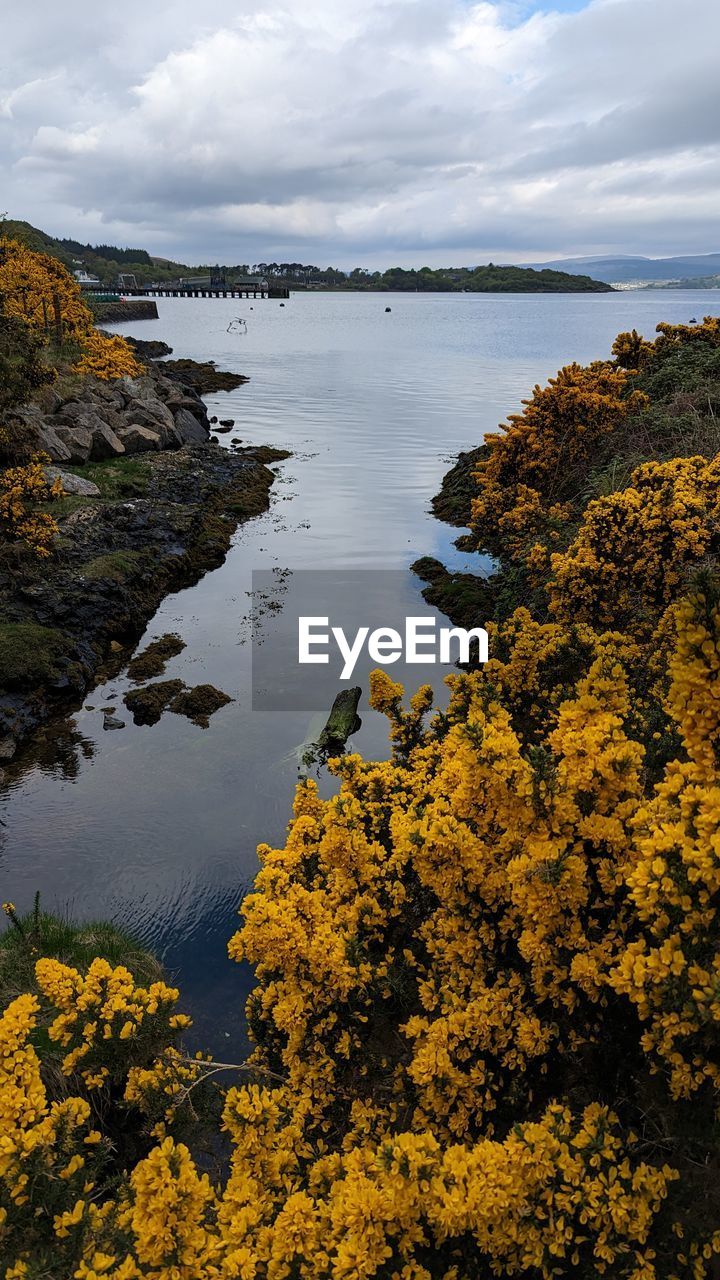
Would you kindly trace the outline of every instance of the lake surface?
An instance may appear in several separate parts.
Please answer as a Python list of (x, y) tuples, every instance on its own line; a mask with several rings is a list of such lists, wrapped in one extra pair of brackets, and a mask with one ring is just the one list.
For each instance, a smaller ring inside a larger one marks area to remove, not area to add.
[[(183, 989), (184, 1005), (196, 1017), (195, 1038), (216, 1052), (244, 1052), (243, 1006), (253, 975), (226, 958), (226, 942), (236, 926), (237, 905), (256, 872), (256, 844), (282, 842), (297, 774), (296, 748), (308, 734), (308, 711), (252, 711), (251, 702), (250, 596), (252, 570), (398, 570), (398, 610), (428, 614), (409, 564), (423, 554), (482, 573), (488, 562), (455, 551), (455, 531), (433, 520), (428, 506), (455, 454), (477, 444), (562, 364), (606, 356), (616, 332), (636, 327), (650, 338), (658, 321), (684, 322), (720, 311), (720, 293), (653, 291), (587, 295), (450, 295), (294, 294), (282, 307), (278, 301), (159, 299), (160, 320), (116, 327), (117, 331), (169, 342), (175, 355), (217, 360), (218, 366), (247, 374), (252, 380), (235, 391), (206, 398), (211, 413), (234, 418), (244, 444), (268, 443), (292, 450), (293, 457), (278, 466), (269, 512), (239, 529), (225, 564), (195, 586), (166, 599), (139, 645), (167, 631), (178, 631), (188, 646), (167, 668), (166, 676), (216, 684), (234, 698), (203, 730), (170, 714), (153, 727), (134, 727), (120, 700), (129, 683), (122, 676), (87, 696), (87, 708), (46, 734), (34, 761), (0, 796), (0, 896), (25, 910), (39, 889), (45, 906), (85, 918), (108, 917), (126, 925), (161, 954)], [(387, 756), (385, 720), (362, 706), (363, 725), (352, 746), (369, 756)], [(115, 703), (127, 728), (104, 733), (99, 707)], [(247, 334), (228, 334), (227, 325), (238, 315), (247, 321)], [(282, 627), (282, 610), (264, 615), (263, 627)]]

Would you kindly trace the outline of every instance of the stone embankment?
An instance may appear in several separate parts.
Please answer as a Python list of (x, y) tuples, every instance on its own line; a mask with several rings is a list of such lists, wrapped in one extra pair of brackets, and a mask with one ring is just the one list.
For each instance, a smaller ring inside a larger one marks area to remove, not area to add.
[(7, 543), (0, 559), (0, 766), (12, 759), (23, 739), (54, 714), (74, 709), (109, 665), (121, 669), (165, 594), (190, 584), (223, 561), (237, 524), (267, 509), (274, 473), (267, 465), (290, 455), (268, 447), (223, 449), (212, 440), (206, 406), (189, 384), (149, 363), (145, 376), (105, 383), (89, 378), (65, 379), (42, 391), (38, 403), (15, 410), (9, 417), (26, 440), (49, 455), (48, 478), (61, 478), (64, 495), (47, 506), (60, 528), (52, 558), (42, 561)]
[(140, 453), (180, 448), (184, 445), (205, 443), (209, 437), (210, 425), (205, 405), (198, 394), (190, 385), (162, 373), (161, 366), (148, 368), (147, 375), (133, 379), (125, 378), (110, 382), (87, 378), (69, 380), (41, 390), (39, 402), (16, 409), (6, 415), (5, 422), (26, 428), (29, 439), (55, 463), (83, 464)]

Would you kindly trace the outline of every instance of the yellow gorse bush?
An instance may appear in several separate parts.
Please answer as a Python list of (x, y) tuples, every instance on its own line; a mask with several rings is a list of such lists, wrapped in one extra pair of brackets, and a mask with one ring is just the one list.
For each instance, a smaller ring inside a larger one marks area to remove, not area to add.
[[(61, 263), (47, 255), (30, 250), (21, 243), (0, 236), (0, 310), (26, 324), (29, 329), (45, 336), (48, 343), (59, 338), (75, 352), (72, 372), (108, 380), (124, 376), (135, 377), (143, 372), (125, 339), (103, 334), (94, 328), (93, 315), (83, 301), (79, 287)], [(50, 460), (38, 455), (27, 464), (0, 470), (0, 535), (24, 544), (43, 559), (50, 555), (59, 528), (56, 522), (48, 512), (37, 511), (37, 507), (63, 491), (59, 483), (47, 484), (41, 464)], [(0, 424), (0, 442), (12, 443), (13, 427)], [(61, 354), (57, 350), (52, 357), (57, 360)]]
[[(498, 518), (505, 562), (527, 568), (529, 544), (541, 612), (520, 606), (490, 625), (491, 659), (483, 671), (452, 676), (447, 711), (431, 716), (431, 691), (423, 686), (405, 704), (403, 688), (381, 671), (371, 677), (371, 704), (389, 718), (392, 758), (378, 763), (347, 755), (331, 764), (340, 789), (324, 800), (312, 780), (299, 786), (284, 848), (260, 847), (261, 868), (229, 947), (231, 958), (252, 963), (258, 980), (246, 1007), (255, 1053), (223, 1097), (220, 1127), (231, 1152), (223, 1176), (208, 1176), (180, 1123), (216, 1064), (186, 1057), (175, 1041), (187, 1020), (175, 1011), (178, 992), (162, 983), (139, 988), (128, 971), (96, 960), (84, 974), (45, 957), (36, 963), (37, 996), (19, 996), (0, 1021), (0, 1173), (0, 1257), (7, 1258), (5, 1280), (57, 1273), (85, 1280), (482, 1280), (492, 1276), (540, 1280), (711, 1280), (720, 1259), (720, 1184), (715, 1129), (720, 1099), (720, 596), (716, 571), (718, 463), (703, 455), (632, 466), (625, 487), (589, 502), (563, 480), (567, 458), (582, 474), (602, 439), (620, 438), (628, 413), (644, 412), (632, 371), (654, 370), (659, 352), (713, 347), (717, 330), (707, 322), (699, 336), (666, 326), (655, 345), (621, 334), (614, 363), (572, 368), (532, 400), (480, 471), (476, 521)], [(49, 1104), (34, 1029), (40, 1023), (59, 1054), (65, 1094)], [(142, 1141), (122, 1162), (109, 1137), (118, 1106)]]
[(123, 338), (106, 336), (95, 329), (92, 313), (84, 302), (78, 284), (62, 264), (50, 256), (29, 249), (19, 241), (0, 237), (0, 303), (7, 314), (25, 321), (29, 327), (56, 339), (58, 323), (62, 341), (75, 344), (80, 351), (73, 370), (82, 374), (90, 374), (106, 380), (124, 376), (137, 376), (143, 371)]
[(36, 510), (38, 506), (47, 503), (62, 494), (62, 484), (60, 480), (49, 481), (45, 473), (43, 464), (51, 460), (45, 455), (39, 454), (29, 464), (0, 470), (0, 531), (6, 538), (23, 542), (40, 558), (47, 558), (51, 553), (54, 540), (58, 532), (58, 525), (49, 513)]

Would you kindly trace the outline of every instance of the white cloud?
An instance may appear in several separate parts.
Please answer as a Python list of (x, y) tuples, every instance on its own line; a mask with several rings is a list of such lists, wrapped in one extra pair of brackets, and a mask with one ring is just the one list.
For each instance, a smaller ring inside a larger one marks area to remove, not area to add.
[(191, 259), (300, 257), (312, 261), (472, 260), (532, 257), (556, 252), (709, 250), (717, 248), (714, 216), (720, 160), (716, 127), (720, 95), (715, 64), (720, 28), (720, 5), (710, 0), (593, 0), (580, 12), (532, 12), (523, 4), (426, 0), (312, 0), (204, 2), (158, 0), (153, 10), (132, 0), (108, 16), (86, 0), (68, 0), (60, 23), (55, 5), (39, 0), (32, 13), (34, 31), (47, 31), (39, 51), (29, 38), (30, 21), (15, 12), (6, 23), (8, 51), (0, 77), (0, 163), (4, 207), (57, 233), (107, 238), (113, 235)]

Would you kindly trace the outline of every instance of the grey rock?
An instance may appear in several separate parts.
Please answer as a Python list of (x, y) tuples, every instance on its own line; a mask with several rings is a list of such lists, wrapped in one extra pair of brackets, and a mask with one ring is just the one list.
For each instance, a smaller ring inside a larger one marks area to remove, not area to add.
[(125, 402), (123, 394), (114, 386), (102, 381), (98, 381), (93, 388), (93, 394), (95, 399), (104, 403), (109, 407), (117, 411), (121, 411), (123, 409)]
[(35, 426), (44, 421), (44, 414), (38, 405), (26, 405), (14, 408), (5, 414), (5, 420), (9, 423), (21, 423), (31, 427)]
[(105, 730), (115, 730), (125, 728), (125, 721), (121, 720), (117, 717), (107, 712), (104, 713), (103, 728)]
[(162, 442), (160, 433), (138, 424), (134, 424), (119, 428), (118, 435), (127, 453), (135, 453), (162, 449)]
[(157, 431), (162, 424), (169, 427), (173, 425), (173, 415), (169, 408), (158, 399), (138, 402), (128, 407), (125, 412), (125, 425), (132, 425), (136, 424), (147, 427)]
[(205, 443), (208, 439), (208, 432), (195, 416), (187, 408), (180, 408), (174, 415), (174, 421), (175, 427), (181, 437), (183, 443)]
[(99, 419), (92, 433), (93, 439), (91, 458), (95, 461), (103, 460), (122, 455), (126, 452), (124, 444), (115, 432)]
[(60, 425), (55, 429), (57, 435), (69, 451), (69, 457), (72, 462), (81, 464), (87, 462), (91, 455), (93, 444), (93, 433), (85, 427), (79, 425), (74, 427)]
[(157, 384), (155, 379), (147, 376), (142, 376), (134, 379), (125, 377), (119, 381), (118, 388), (127, 403), (157, 399)]
[(96, 416), (98, 407), (89, 395), (82, 401), (72, 401), (64, 403), (54, 416), (54, 426), (64, 425), (70, 427), (83, 423), (89, 416)]
[(181, 448), (183, 444), (182, 436), (176, 427), (174, 421), (168, 426), (159, 423), (156, 428), (160, 435), (162, 448), (173, 450)]
[(100, 490), (97, 485), (83, 477), (64, 471), (60, 467), (50, 466), (45, 466), (44, 471), (48, 481), (52, 484), (57, 478), (61, 481), (64, 493), (74, 495), (93, 497), (100, 497)]
[(41, 388), (36, 394), (39, 405), (43, 412), (48, 414), (52, 414), (62, 407), (63, 401), (62, 397), (55, 388), (48, 385)]
[(70, 450), (52, 427), (42, 422), (36, 429), (37, 441), (39, 450), (48, 454), (51, 459), (56, 462), (70, 462), (72, 459)]
[(6, 761), (12, 759), (16, 751), (17, 743), (11, 734), (0, 736), (0, 761)]
[(57, 428), (57, 424), (84, 427), (92, 432), (98, 420), (104, 423), (116, 432), (123, 423), (123, 418), (111, 405), (99, 400), (89, 397), (86, 401), (69, 403), (63, 406), (53, 419), (53, 426)]

